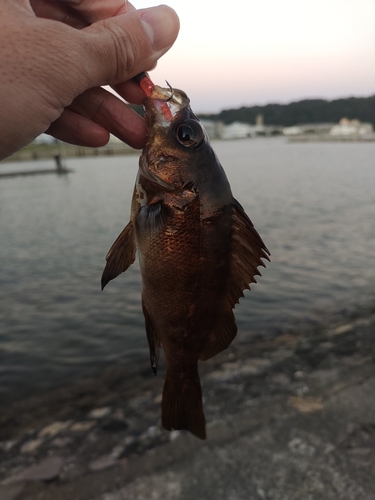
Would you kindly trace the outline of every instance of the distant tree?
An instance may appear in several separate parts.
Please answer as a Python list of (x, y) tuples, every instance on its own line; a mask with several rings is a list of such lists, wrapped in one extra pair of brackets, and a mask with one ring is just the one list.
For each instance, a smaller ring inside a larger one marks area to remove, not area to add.
[(263, 114), (265, 124), (279, 126), (289, 126), (310, 123), (335, 123), (344, 117), (351, 119), (358, 119), (364, 122), (371, 122), (375, 128), (375, 95), (363, 98), (353, 97), (333, 100), (331, 101), (320, 99), (316, 99), (304, 100), (287, 104), (268, 104), (264, 106), (240, 107), (242, 108), (224, 110), (217, 114), (202, 114), (198, 116), (201, 118), (222, 121), (227, 124), (237, 121), (245, 123), (254, 124), (256, 116), (260, 113)]

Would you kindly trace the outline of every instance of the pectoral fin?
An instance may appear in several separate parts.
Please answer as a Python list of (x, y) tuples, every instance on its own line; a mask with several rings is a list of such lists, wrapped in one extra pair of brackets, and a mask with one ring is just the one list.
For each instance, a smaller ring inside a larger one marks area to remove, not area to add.
[(151, 205), (143, 205), (140, 209), (137, 215), (136, 220), (136, 224), (139, 231), (137, 231), (139, 238), (147, 238), (152, 235), (160, 229), (163, 223), (163, 206), (158, 203)]
[(109, 281), (115, 278), (120, 274), (128, 269), (128, 268), (135, 260), (136, 248), (134, 236), (134, 228), (131, 220), (113, 244), (106, 257), (107, 263), (104, 269), (101, 281), (102, 291)]

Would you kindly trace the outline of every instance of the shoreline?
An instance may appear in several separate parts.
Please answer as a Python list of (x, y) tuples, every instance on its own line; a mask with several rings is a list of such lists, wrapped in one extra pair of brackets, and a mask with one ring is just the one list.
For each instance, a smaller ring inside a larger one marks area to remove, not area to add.
[[(331, 442), (333, 448), (323, 456), (323, 462), (339, 453), (342, 464), (353, 461), (369, 475), (367, 490), (360, 496), (324, 495), (325, 499), (373, 498), (375, 486), (368, 457), (375, 453), (375, 440), (360, 444), (353, 442), (360, 439), (360, 429), (375, 425), (375, 402), (369, 396), (375, 384), (373, 354), (375, 350), (375, 313), (370, 311), (365, 317), (349, 319), (319, 332), (315, 330), (282, 334), (270, 339), (256, 339), (251, 344), (237, 345), (200, 365), (208, 438), (204, 443), (186, 432), (176, 431), (169, 433), (160, 427), (160, 405), (164, 374), (164, 361), (160, 360), (161, 369), (156, 378), (152, 374), (147, 360), (137, 367), (122, 367), (113, 365), (97, 376), (17, 402), (2, 410), (0, 420), (0, 498), (29, 500), (57, 500), (69, 498), (80, 500), (115, 500), (125, 498), (149, 499), (147, 488), (144, 493), (137, 477), (148, 484), (160, 474), (172, 485), (172, 469), (179, 479), (178, 493), (167, 498), (184, 500), (182, 485), (205, 452), (214, 462), (219, 450), (229, 450), (236, 442), (240, 450), (242, 441), (262, 439), (256, 445), (264, 453), (275, 454), (280, 441), (269, 443), (270, 434), (266, 429), (285, 425), (289, 421), (295, 423), (283, 431), (290, 434), (290, 439), (277, 453), (287, 453), (282, 469), (289, 474), (295, 457), (312, 461), (317, 452), (310, 451)], [(204, 498), (229, 498), (211, 486), (211, 493)], [(158, 480), (154, 487), (163, 497), (167, 483)], [(344, 482), (355, 481), (343, 465)], [(320, 446), (305, 436), (312, 431)], [(295, 483), (307, 480), (304, 474)], [(128, 496), (136, 488), (137, 496)], [(200, 468), (210, 467), (209, 462)], [(253, 498), (269, 498), (258, 495)]]
[(6, 158), (0, 162), (0, 167), (11, 163), (26, 161), (51, 160), (55, 162), (54, 158), (56, 155), (60, 155), (63, 161), (72, 158), (98, 157), (126, 155), (140, 155), (141, 150), (134, 149), (124, 143), (118, 142), (111, 142), (106, 145), (99, 148), (93, 148), (74, 145), (60, 142), (56, 144), (31, 144), (16, 152), (11, 156)]

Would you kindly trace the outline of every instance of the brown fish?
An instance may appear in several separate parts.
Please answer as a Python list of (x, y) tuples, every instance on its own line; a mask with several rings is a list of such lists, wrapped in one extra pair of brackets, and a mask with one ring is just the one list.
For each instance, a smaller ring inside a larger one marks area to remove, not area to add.
[(162, 403), (162, 424), (165, 429), (187, 429), (202, 440), (206, 438), (205, 419), (202, 407), (202, 394), (198, 370), (198, 361), (210, 358), (229, 346), (237, 332), (233, 309), (244, 291), (259, 273), (257, 268), (264, 265), (261, 259), (268, 259), (269, 252), (239, 203), (234, 199), (225, 173), (209, 143), (207, 134), (189, 106), (189, 99), (183, 91), (157, 87), (146, 76), (141, 83), (149, 96), (144, 103), (148, 134), (147, 143), (141, 155), (132, 203), (131, 219), (106, 256), (107, 263), (102, 276), (102, 287), (129, 267), (134, 261), (138, 248), (142, 277), (142, 301), (152, 369), (156, 373), (160, 346), (164, 349), (167, 366)]

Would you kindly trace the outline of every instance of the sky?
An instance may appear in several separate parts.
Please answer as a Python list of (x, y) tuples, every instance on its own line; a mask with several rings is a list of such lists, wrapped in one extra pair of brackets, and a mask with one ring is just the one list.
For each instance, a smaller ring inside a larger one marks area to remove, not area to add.
[[(223, 109), (271, 103), (286, 103), (307, 98), (321, 98), (330, 99), (353, 96), (369, 96), (375, 94), (375, 0), (232, 0), (224, 3), (217, 0), (162, 0), (178, 13), (181, 25), (180, 34), (174, 46), (159, 62), (157, 67), (150, 75), (155, 83), (164, 85), (166, 79), (174, 87), (183, 89), (190, 98), (193, 110), (197, 113), (218, 112)], [(138, 9), (158, 5), (161, 1), (147, 0), (132, 0), (133, 5)]]

